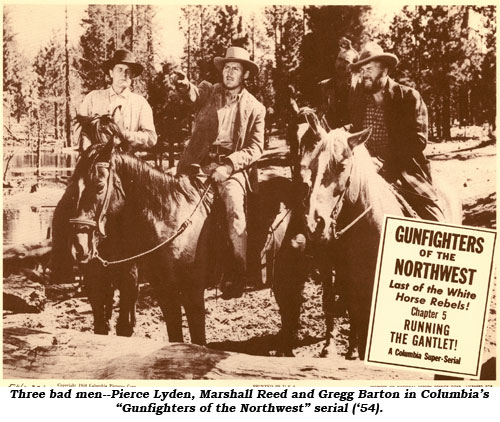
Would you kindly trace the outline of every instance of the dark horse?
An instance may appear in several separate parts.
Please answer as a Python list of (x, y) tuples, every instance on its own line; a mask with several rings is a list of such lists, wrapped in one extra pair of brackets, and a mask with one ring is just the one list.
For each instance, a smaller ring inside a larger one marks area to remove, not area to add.
[[(215, 227), (211, 211), (214, 200), (213, 189), (198, 177), (174, 176), (157, 171), (144, 162), (129, 154), (119, 151), (114, 141), (119, 138), (122, 147), (126, 147), (126, 143), (110, 116), (104, 116), (91, 122), (102, 133), (107, 134), (107, 142), (94, 144), (84, 152), (75, 170), (74, 179), (78, 191), (76, 212), (73, 219), (72, 248), (74, 258), (77, 262), (99, 266), (103, 264), (111, 268), (137, 262), (140, 271), (153, 286), (167, 326), (169, 342), (183, 342), (181, 305), (185, 309), (192, 343), (205, 344), (205, 317), (204, 290), (210, 283), (213, 273)], [(283, 194), (290, 182), (277, 178), (272, 180), (276, 189), (268, 189), (268, 199), (261, 200), (261, 223), (255, 243), (258, 251), (268, 257), (279, 254), (290, 218), (285, 206), (287, 201)], [(283, 319), (288, 318), (286, 288), (277, 287), (276, 292)], [(287, 265), (277, 265), (277, 273)]]
[[(333, 311), (327, 302), (332, 300), (331, 267), (335, 269), (335, 282), (340, 284), (340, 292), (346, 299), (351, 327), (350, 342), (348, 356), (352, 356), (357, 343), (360, 359), (364, 358), (377, 256), (384, 215), (408, 215), (394, 188), (379, 175), (364, 144), (371, 134), (370, 128), (354, 135), (342, 128), (327, 132), (322, 126), (314, 112), (304, 108), (301, 112), (304, 124), (298, 126), (301, 142), (300, 172), (302, 181), (308, 186), (308, 194), (303, 208), (304, 228), (308, 239), (314, 250), (320, 254), (323, 268), (323, 297), (327, 329), (326, 342), (323, 354), (327, 355), (335, 345), (331, 343), (334, 327)], [(461, 209), (458, 203), (452, 201), (441, 192), (442, 206), (447, 221), (461, 223)]]

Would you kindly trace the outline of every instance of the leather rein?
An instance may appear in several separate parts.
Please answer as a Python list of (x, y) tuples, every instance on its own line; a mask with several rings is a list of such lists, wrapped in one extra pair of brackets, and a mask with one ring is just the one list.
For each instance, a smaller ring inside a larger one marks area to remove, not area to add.
[[(94, 251), (92, 259), (96, 259), (105, 267), (131, 261), (147, 255), (157, 250), (171, 242), (186, 230), (192, 222), (192, 218), (204, 200), (211, 188), (211, 184), (208, 182), (199, 200), (188, 217), (177, 229), (172, 235), (157, 245), (145, 251), (129, 257), (117, 260), (110, 261), (102, 258), (99, 254), (97, 247), (94, 247)], [(111, 163), (98, 162), (96, 166), (110, 169), (108, 177), (107, 188), (103, 204), (95, 220), (91, 220), (83, 218), (74, 218), (69, 220), (70, 224), (75, 225), (82, 225), (92, 227), (96, 231), (104, 238), (106, 237), (105, 229), (106, 215), (111, 196), (111, 191), (110, 187), (113, 180), (113, 173)]]
[(371, 205), (367, 208), (351, 222), (340, 230), (337, 232), (337, 221), (340, 214), (343, 208), (346, 196), (350, 186), (353, 166), (352, 164), (346, 185), (340, 196), (338, 200), (333, 207), (332, 211), (330, 215), (332, 219), (332, 224), (331, 222), (333, 236), (335, 240), (339, 240), (343, 235), (357, 223), (372, 209)]

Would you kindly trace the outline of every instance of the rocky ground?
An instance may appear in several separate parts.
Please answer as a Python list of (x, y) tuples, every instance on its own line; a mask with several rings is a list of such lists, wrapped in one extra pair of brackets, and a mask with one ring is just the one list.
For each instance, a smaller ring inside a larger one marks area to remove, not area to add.
[[(496, 228), (496, 144), (480, 139), (469, 140), (429, 145), (427, 153), (432, 160), (433, 171), (446, 185), (461, 197), (464, 207), (464, 225)], [(241, 299), (224, 300), (220, 298), (220, 292), (210, 288), (206, 293), (207, 321), (207, 340), (210, 347), (259, 355), (272, 355), (275, 350), (275, 335), (279, 332), (280, 322), (278, 307), (270, 289), (246, 292)], [(92, 315), (87, 299), (76, 292), (71, 293), (71, 297), (58, 295), (54, 292), (47, 291), (48, 300), (43, 311), (39, 313), (14, 313), (4, 310), (3, 327), (26, 327), (49, 330), (66, 329), (89, 332), (92, 328)], [(318, 357), (322, 347), (324, 332), (321, 305), (321, 286), (312, 279), (306, 285), (304, 302), (301, 314), (300, 342), (294, 352), (297, 357)], [(165, 325), (149, 286), (141, 285), (136, 331), (134, 336), (150, 338), (161, 341), (168, 341)], [(282, 140), (274, 139), (268, 152), (266, 167), (261, 171), (264, 178), (271, 174), (288, 175), (290, 170), (286, 167), (285, 146)], [(496, 354), (496, 288), (489, 313), (484, 360)], [(336, 320), (340, 327), (336, 341), (340, 353), (346, 353), (349, 325), (347, 316)], [(4, 206), (17, 200), (27, 201), (29, 194), (15, 194), (5, 198)], [(54, 193), (41, 189), (35, 196), (46, 195), (50, 197)], [(186, 323), (185, 340), (189, 341)], [(415, 372), (415, 379), (421, 377)]]

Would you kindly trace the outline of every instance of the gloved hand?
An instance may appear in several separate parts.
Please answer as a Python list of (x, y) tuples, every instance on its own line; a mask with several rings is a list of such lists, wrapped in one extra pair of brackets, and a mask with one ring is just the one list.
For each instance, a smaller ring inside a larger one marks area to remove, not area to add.
[(228, 164), (223, 164), (225, 165), (218, 166), (214, 171), (211, 176), (212, 179), (216, 182), (221, 183), (219, 182), (224, 182), (231, 176), (233, 169), (232, 165)]
[(189, 87), (189, 81), (185, 73), (181, 71), (173, 71), (170, 75), (170, 79), (171, 81), (178, 90), (187, 90)]

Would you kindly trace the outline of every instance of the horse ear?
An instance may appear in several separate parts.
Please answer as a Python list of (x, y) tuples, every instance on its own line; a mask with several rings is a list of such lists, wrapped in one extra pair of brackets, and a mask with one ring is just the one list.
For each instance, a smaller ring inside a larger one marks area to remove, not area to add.
[(347, 140), (348, 144), (352, 151), (355, 147), (367, 141), (369, 138), (372, 132), (372, 128), (370, 127), (366, 129), (356, 133), (350, 135)]
[(323, 131), (324, 131), (323, 127), (322, 127), (318, 117), (317, 117), (316, 113), (312, 112), (308, 113), (305, 113), (305, 118), (311, 129), (316, 135), (318, 135)]
[(294, 98), (290, 98), (290, 106), (292, 111), (298, 116), (300, 109), (295, 99)]
[(111, 116), (114, 121), (116, 122), (115, 116), (117, 112), (121, 112), (122, 105), (118, 105), (118, 107), (117, 105), (113, 111)]

